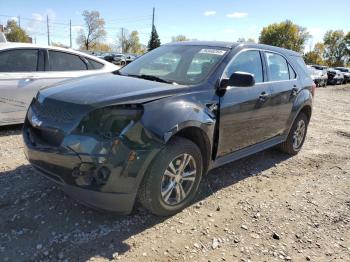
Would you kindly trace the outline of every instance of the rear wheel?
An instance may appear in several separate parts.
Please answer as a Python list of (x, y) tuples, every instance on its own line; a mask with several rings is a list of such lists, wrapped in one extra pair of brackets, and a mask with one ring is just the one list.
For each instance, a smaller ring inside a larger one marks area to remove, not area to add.
[(292, 155), (296, 155), (301, 149), (305, 140), (305, 139), (307, 132), (308, 123), (308, 119), (305, 113), (300, 113), (294, 122), (289, 134), (287, 140), (280, 145), (280, 148), (282, 152)]
[(185, 138), (177, 137), (170, 141), (162, 151), (158, 155), (149, 169), (140, 186), (138, 196), (139, 200), (143, 206), (155, 215), (164, 216), (172, 215), (180, 211), (191, 203), (196, 195), (197, 190), (200, 182), (203, 170), (203, 165), (201, 153), (197, 145)]

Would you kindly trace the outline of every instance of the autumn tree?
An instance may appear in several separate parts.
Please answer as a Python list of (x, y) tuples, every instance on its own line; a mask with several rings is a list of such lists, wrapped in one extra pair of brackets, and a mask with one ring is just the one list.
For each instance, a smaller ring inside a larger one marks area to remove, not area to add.
[(79, 44), (81, 48), (81, 49), (88, 50), (93, 49), (96, 44), (102, 41), (106, 33), (105, 28), (104, 30), (105, 23), (104, 19), (100, 17), (100, 13), (97, 11), (89, 11), (85, 10), (82, 14), (84, 19), (85, 24), (85, 28), (80, 30), (79, 34), (77, 38), (77, 44)]
[(276, 46), (293, 50), (298, 52), (302, 51), (306, 42), (310, 37), (310, 35), (305, 28), (300, 26), (293, 23), (289, 20), (286, 21), (269, 25), (262, 30), (259, 39), (259, 43), (266, 44)]
[(51, 46), (54, 46), (64, 48), (70, 48), (68, 46), (59, 42), (51, 42)]
[(108, 52), (112, 51), (112, 49), (110, 45), (105, 43), (100, 42), (96, 42), (96, 43), (92, 49), (91, 50), (95, 51)]
[(344, 64), (348, 63), (350, 52), (349, 54), (350, 46), (348, 41), (350, 41), (348, 38), (350, 38), (349, 33), (346, 36), (345, 33), (341, 30), (329, 30), (331, 31), (327, 31), (324, 37), (325, 55), (325, 57), (326, 61), (329, 66), (344, 66)]
[(173, 42), (177, 42), (187, 41), (191, 40), (189, 39), (184, 35), (176, 35), (178, 36), (173, 36), (171, 41)]
[(324, 60), (324, 56), (325, 48), (323, 43), (317, 43), (312, 50), (304, 54), (304, 59), (307, 64), (316, 64), (321, 65), (325, 64)]
[(120, 46), (122, 50), (122, 52), (127, 53), (140, 54), (144, 53), (145, 50), (144, 49), (140, 42), (139, 35), (138, 31), (132, 31), (129, 35), (127, 31), (123, 30), (121, 34), (118, 37), (118, 41)]
[(151, 34), (151, 37), (148, 44), (148, 49), (149, 51), (154, 49), (160, 46), (161, 44), (158, 33), (157, 32), (156, 28), (157, 27), (153, 26)]
[(5, 31), (6, 32), (5, 35), (8, 41), (13, 42), (29, 42), (29, 37), (25, 31), (19, 27), (16, 21), (14, 20), (8, 20), (7, 23)]

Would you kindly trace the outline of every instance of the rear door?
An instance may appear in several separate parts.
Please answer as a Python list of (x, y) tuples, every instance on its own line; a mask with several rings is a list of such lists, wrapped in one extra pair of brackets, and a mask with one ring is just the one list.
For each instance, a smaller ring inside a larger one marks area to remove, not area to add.
[(252, 73), (255, 77), (256, 85), (249, 87), (228, 87), (225, 93), (220, 98), (220, 111), (218, 157), (223, 156), (237, 150), (259, 143), (272, 137), (271, 129), (270, 127), (273, 121), (272, 114), (273, 113), (270, 96), (271, 91), (269, 84), (265, 82), (266, 78), (263, 68), (263, 62), (262, 53), (258, 50), (244, 50), (232, 59), (224, 73), (224, 78), (228, 78), (233, 73), (238, 71)]
[(23, 122), (26, 111), (33, 97), (42, 84), (40, 80), (41, 71), (44, 71), (44, 61), (43, 50), (34, 48), (32, 49), (19, 48), (17, 49), (9, 49), (0, 52), (0, 125), (19, 123)]
[(300, 84), (297, 78), (296, 72), (284, 56), (278, 53), (266, 51), (264, 57), (266, 62), (267, 74), (271, 89), (271, 105), (273, 112), (272, 116), (273, 118), (271, 129), (273, 131), (273, 135), (277, 136), (278, 135), (283, 134), (287, 127), (287, 122), (290, 116), (292, 109), (293, 103), (295, 99), (297, 93), (301, 88)]

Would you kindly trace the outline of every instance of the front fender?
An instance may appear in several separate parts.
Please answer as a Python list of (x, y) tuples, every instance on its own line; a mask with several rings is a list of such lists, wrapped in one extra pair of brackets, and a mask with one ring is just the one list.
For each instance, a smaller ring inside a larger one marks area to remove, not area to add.
[(188, 101), (181, 99), (182, 100), (168, 101), (156, 101), (152, 103), (144, 105), (144, 113), (142, 119), (142, 123), (146, 129), (156, 135), (164, 144), (175, 134), (184, 129), (190, 127), (196, 127), (201, 129), (207, 134), (208, 138), (212, 138), (216, 121), (215, 114), (210, 111), (205, 105), (201, 105), (192, 101)]

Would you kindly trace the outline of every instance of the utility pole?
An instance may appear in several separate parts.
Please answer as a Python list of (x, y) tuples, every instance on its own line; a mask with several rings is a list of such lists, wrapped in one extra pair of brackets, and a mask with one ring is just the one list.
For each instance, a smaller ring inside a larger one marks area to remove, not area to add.
[(21, 27), (21, 23), (20, 16), (16, 17), (18, 18), (18, 23), (20, 29)]
[(72, 29), (71, 18), (70, 21), (70, 48), (72, 48)]
[(153, 8), (153, 12), (152, 19), (152, 31), (153, 33), (154, 25), (155, 11), (155, 10), (154, 6)]
[(49, 18), (47, 14), (47, 35), (48, 45), (50, 45), (50, 38), (49, 23)]

